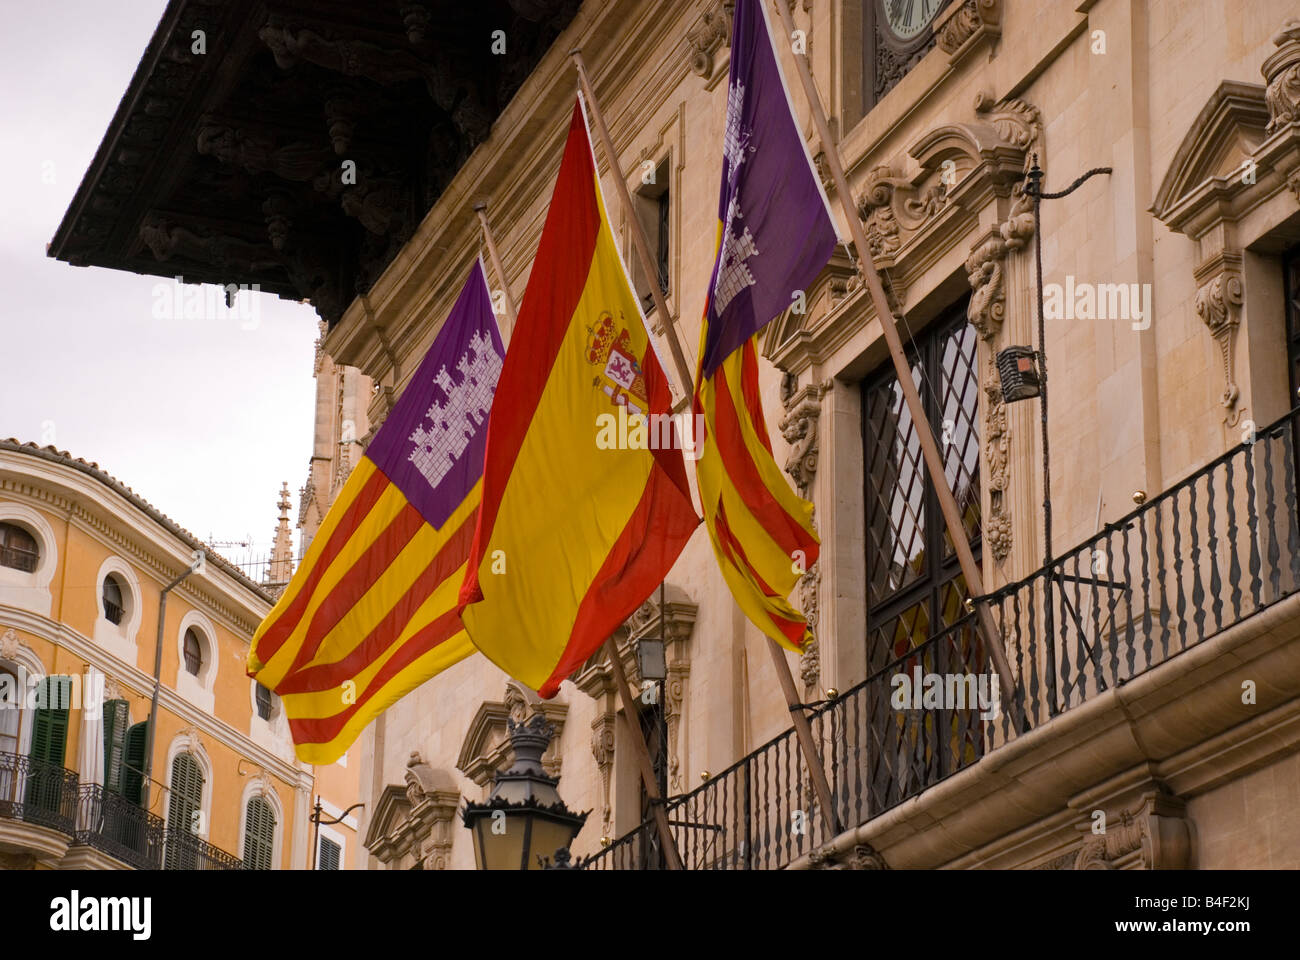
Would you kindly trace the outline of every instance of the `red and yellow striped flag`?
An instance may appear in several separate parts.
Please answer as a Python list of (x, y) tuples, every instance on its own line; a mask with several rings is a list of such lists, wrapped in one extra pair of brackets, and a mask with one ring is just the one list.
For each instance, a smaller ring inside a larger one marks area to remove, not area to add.
[(418, 370), (333, 503), (292, 580), (254, 636), (248, 656), (248, 673), (281, 697), (299, 759), (314, 764), (334, 763), (348, 748), (371, 719), (426, 680), (474, 652), (457, 612), (457, 600), (478, 514), (487, 422), (504, 352), (491, 307), (484, 271), (479, 261)]
[[(490, 422), (482, 504), (470, 564), (461, 593), (462, 616), (475, 646), (507, 672), (548, 698), (656, 588), (700, 521), (692, 507), (678, 433), (667, 417), (671, 408), (670, 390), (609, 228), (580, 99), (573, 110), (566, 148), (538, 250), (501, 377)], [(655, 428), (636, 431), (637, 418), (648, 417)], [(634, 424), (617, 437), (610, 421)]]
[(719, 202), (719, 245), (705, 310), (694, 409), (703, 416), (706, 434), (696, 466), (699, 489), (712, 544), (724, 578), (742, 611), (768, 636), (790, 649), (801, 650), (811, 637), (806, 620), (787, 600), (802, 574), (818, 559), (819, 544), (812, 525), (813, 505), (796, 495), (773, 458), (761, 403), (755, 340), (764, 326), (798, 300), (829, 259), (838, 239), (829, 207), (796, 124), (773, 44), (763, 0), (737, 0), (733, 22), (722, 183)]

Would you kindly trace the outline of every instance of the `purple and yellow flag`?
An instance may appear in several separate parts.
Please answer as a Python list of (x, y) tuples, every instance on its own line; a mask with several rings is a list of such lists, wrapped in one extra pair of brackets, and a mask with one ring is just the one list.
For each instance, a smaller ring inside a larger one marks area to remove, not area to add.
[(800, 650), (810, 637), (806, 619), (786, 600), (802, 573), (818, 559), (819, 543), (812, 526), (812, 505), (795, 494), (773, 457), (761, 405), (755, 337), (766, 324), (790, 306), (827, 263), (838, 240), (829, 206), (795, 121), (789, 95), (773, 46), (765, 6), (760, 0), (737, 0), (733, 25), (719, 217), (719, 245), (705, 310), (694, 401), (696, 413), (703, 414), (706, 434), (697, 468), (698, 484), (714, 552), (728, 586), (743, 612), (765, 633), (788, 648)]
[(487, 424), (504, 353), (481, 261), (476, 263), (457, 301), (417, 371), (336, 498), (290, 584), (254, 636), (248, 656), (248, 673), (282, 698), (299, 759), (316, 765), (335, 762), (377, 714), (431, 677), (474, 652), (457, 612), (458, 595), (474, 535), (481, 495)]

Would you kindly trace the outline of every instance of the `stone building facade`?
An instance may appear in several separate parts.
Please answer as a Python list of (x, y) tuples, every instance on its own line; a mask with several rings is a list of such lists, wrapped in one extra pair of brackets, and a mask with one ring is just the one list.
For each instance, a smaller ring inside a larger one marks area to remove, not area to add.
[[(594, 868), (661, 864), (627, 739), (631, 722), (656, 732), (677, 845), (689, 867), (914, 868), (1300, 867), (1300, 824), (1291, 801), (1300, 789), (1300, 532), (1297, 527), (1295, 404), (1300, 350), (1300, 25), (1285, 0), (950, 0), (895, 17), (881, 0), (766, 0), (792, 14), (798, 33), (778, 46), (787, 77), (795, 78), (793, 46), (806, 47), (868, 238), (985, 580), (986, 597), (966, 597), (876, 315), (845, 246), (807, 292), (807, 310), (778, 317), (762, 334), (763, 401), (778, 461), (815, 507), (824, 550), (795, 598), (813, 621), (817, 644), (796, 663), (836, 808), (818, 809), (763, 639), (731, 603), (703, 531), (615, 641), (634, 679), (638, 639), (664, 635), (669, 673), (657, 702), (627, 718), (599, 654), (544, 703), (480, 657), (459, 663), (377, 718), (360, 742), (365, 844), (376, 868), (471, 868), (473, 847), (454, 810), (486, 796), (492, 772), (507, 764), (506, 720), (543, 712), (558, 730), (546, 759), (570, 808), (593, 811), (572, 849)], [(138, 245), (96, 240), (94, 215), (70, 212), (53, 254), (152, 273), (179, 255), (196, 269), (267, 277), (267, 290), (311, 298), (328, 323), (321, 349), (375, 384), (364, 418), (376, 429), (413, 373), (483, 244), (473, 206), (485, 199), (511, 293), (523, 297), (577, 85), (568, 51), (581, 47), (619, 156), (596, 155), (615, 230), (630, 262), (628, 217), (640, 216), (658, 247), (670, 322), (693, 358), (714, 249), (729, 53), (727, 0), (501, 1), (480, 10), (521, 32), (510, 70), (483, 57), (464, 66), (458, 94), (434, 76), (429, 3), (376, 14), (368, 33), (322, 6), (314, 25), (273, 17), (247, 46), (258, 82), (292, 88), (307, 61), (347, 87), (353, 114), (406, 95), (412, 114), (448, 123), (463, 148), (429, 164), (437, 190), (410, 189), (419, 217), (361, 218), (356, 203), (380, 206), (381, 193), (308, 195), (318, 128), (293, 149), (217, 154), (224, 165), (270, 178), (266, 230), (283, 228), (286, 190), (320, 222), (367, 229), (353, 294), (269, 243), (254, 206), (237, 243), (208, 226), (169, 227), (150, 260)], [(942, 700), (895, 703), (898, 678), (988, 676), (991, 641), (1004, 645), (1017, 695), (994, 716)], [(1037, 346), (1041, 281), (1050, 405), (1043, 434), (1040, 400), (1007, 400), (996, 361), (1008, 346)], [(797, 84), (791, 101), (838, 213), (824, 152)], [(470, 58), (493, 42), (466, 13), (444, 25)], [(112, 160), (98, 161), (82, 190), (91, 200), (109, 189)], [(1029, 174), (1037, 165), (1047, 194), (1065, 192), (1085, 171), (1108, 168), (1037, 208)], [(349, 131), (344, 99), (322, 95), (331, 133)], [(164, 45), (195, 5), (176, 1), (154, 44)], [(970, 603), (987, 604), (1002, 637), (977, 635)], [(157, 240), (145, 199), (133, 199), (129, 218)], [(637, 209), (620, 209), (611, 186), (626, 179)], [(133, 91), (158, 81), (157, 69), (136, 75)], [(428, 95), (394, 74), (427, 76)], [(167, 150), (195, 150), (167, 132)]]

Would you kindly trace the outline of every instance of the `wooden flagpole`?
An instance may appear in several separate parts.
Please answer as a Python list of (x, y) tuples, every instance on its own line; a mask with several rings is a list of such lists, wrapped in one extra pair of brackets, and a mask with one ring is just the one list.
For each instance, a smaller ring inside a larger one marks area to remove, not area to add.
[(658, 272), (653, 263), (648, 239), (621, 171), (612, 140), (594, 94), (580, 49), (574, 49), (570, 52), (575, 62), (580, 83), (591, 112), (593, 122), (610, 165), (616, 187), (631, 234), (632, 243), (642, 270), (649, 281), (660, 324), (664, 330), (676, 368), (683, 397), (689, 399), (692, 395), (693, 377), (658, 280)]
[[(985, 593), (981, 571), (974, 558), (959, 508), (947, 483), (943, 460), (907, 362), (894, 317), (872, 258), (862, 222), (857, 215), (839, 155), (837, 142), (831, 135), (820, 97), (811, 73), (806, 52), (794, 52), (797, 68), (841, 206), (848, 221), (858, 260), (859, 271), (870, 293), (909, 412), (914, 423), (922, 451), (969, 594), (977, 598)], [(977, 623), (1000, 679), (1006, 709), (1013, 710), (1015, 685), (1001, 636), (985, 603), (975, 603)], [(796, 30), (788, 4), (779, 0), (776, 4), (788, 39)]]
[(497, 277), (504, 295), (507, 322), (502, 333), (503, 344), (508, 346), (509, 339), (517, 319), (517, 310), (509, 288), (508, 280), (502, 265), (486, 213), (487, 204), (484, 200), (474, 204), (473, 209), (478, 217), (488, 253), (490, 263)]
[[(651, 278), (652, 294), (687, 397), (694, 395), (693, 377), (658, 283), (649, 252), (649, 243), (635, 209), (620, 167), (612, 140), (595, 96), (581, 51), (577, 48), (571, 52), (596, 131), (606, 153), (626, 216), (631, 228), (631, 238), (644, 273)], [(780, 684), (787, 701), (796, 733), (827, 828), (833, 836), (840, 831), (832, 794), (826, 777), (824, 764), (814, 742), (810, 725), (798, 696), (796, 687), (783, 649), (768, 637), (770, 651)], [(648, 764), (648, 748), (644, 748), (644, 739), (640, 738)], [(630, 704), (625, 696), (625, 707)]]

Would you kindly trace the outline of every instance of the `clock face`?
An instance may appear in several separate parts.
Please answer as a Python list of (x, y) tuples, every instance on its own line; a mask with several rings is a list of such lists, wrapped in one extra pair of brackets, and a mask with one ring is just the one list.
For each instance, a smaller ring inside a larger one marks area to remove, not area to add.
[(890, 31), (897, 39), (905, 41), (915, 39), (931, 22), (947, 0), (877, 0), (883, 8), (884, 19)]

